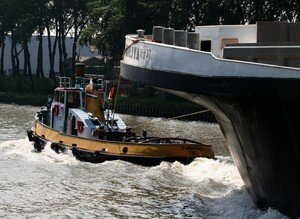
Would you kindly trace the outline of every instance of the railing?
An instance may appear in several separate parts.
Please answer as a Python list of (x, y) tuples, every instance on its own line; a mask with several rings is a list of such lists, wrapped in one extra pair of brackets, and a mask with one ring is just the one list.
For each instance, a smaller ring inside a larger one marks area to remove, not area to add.
[(59, 82), (58, 80), (59, 87), (71, 87), (72, 82), (70, 77), (58, 77)]
[(187, 139), (181, 138), (169, 138), (151, 137), (140, 137), (134, 136), (136, 137), (132, 137), (125, 139), (125, 142), (145, 143), (149, 143), (164, 144), (195, 144), (203, 146), (205, 146), (205, 145), (199, 142)]

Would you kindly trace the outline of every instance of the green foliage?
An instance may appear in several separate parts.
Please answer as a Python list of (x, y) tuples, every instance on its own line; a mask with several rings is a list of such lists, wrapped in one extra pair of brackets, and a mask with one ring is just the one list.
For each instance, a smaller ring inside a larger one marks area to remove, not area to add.
[(86, 42), (88, 41), (97, 46), (98, 49), (105, 55), (113, 58), (112, 61), (117, 64), (121, 58), (122, 52), (124, 48), (124, 36), (128, 33), (134, 33), (137, 29), (144, 28), (150, 35), (153, 25), (163, 25), (167, 26), (168, 20), (169, 5), (170, 1), (160, 1), (156, 0), (149, 2), (150, 1), (134, 0), (92, 0), (90, 7), (90, 14), (91, 22), (84, 32), (82, 40)]
[(260, 20), (289, 21), (295, 21), (299, 20), (299, 4), (292, 0), (285, 1), (269, 0), (269, 1), (255, 0), (163, 0), (159, 1), (155, 0), (151, 1), (143, 0), (91, 0), (89, 14), (91, 21), (84, 33), (81, 39), (85, 42), (90, 42), (96, 45), (103, 54), (112, 57), (116, 64), (121, 58), (124, 47), (124, 36), (129, 33), (135, 33), (136, 30), (142, 28), (149, 34), (154, 25), (170, 26), (177, 29), (193, 30), (196, 25), (211, 24), (230, 24), (253, 23)]
[[(49, 56), (53, 57), (59, 53), (60, 61), (60, 67), (61, 73), (66, 67), (66, 61), (68, 57), (72, 56), (72, 68), (74, 68), (74, 61), (76, 54), (76, 43), (80, 37), (80, 42), (88, 44), (95, 45), (108, 60), (104, 67), (107, 71), (111, 71), (114, 66), (119, 64), (124, 48), (124, 36), (129, 33), (134, 33), (138, 29), (145, 29), (146, 34), (151, 34), (153, 25), (159, 25), (178, 29), (193, 30), (196, 25), (213, 24), (229, 24), (254, 23), (261, 20), (288, 21), (292, 22), (299, 21), (300, 5), (298, 1), (294, 0), (287, 0), (283, 1), (273, 0), (150, 0), (59, 0), (0, 0), (0, 46), (4, 46), (3, 43), (6, 36), (9, 36), (16, 49), (19, 43), (24, 49), (28, 43), (33, 33), (43, 33), (46, 28), (53, 33), (57, 33), (58, 40), (58, 46), (52, 45), (52, 48), (59, 48), (58, 52), (54, 49), (50, 52)], [(67, 54), (65, 46), (65, 37), (71, 33), (74, 37), (74, 45), (72, 54)], [(15, 49), (13, 53), (12, 68), (16, 75), (19, 71), (19, 67), (17, 63), (17, 57), (20, 52)], [(50, 76), (54, 75), (53, 68)], [(54, 60), (50, 65), (53, 66)]]
[(34, 77), (30, 78), (31, 77), (21, 75), (15, 76), (11, 76), (1, 75), (0, 78), (0, 91), (3, 92), (13, 92), (20, 93), (47, 94), (52, 94), (55, 87), (56, 88), (58, 84), (54, 81), (50, 79)]
[(43, 106), (47, 105), (47, 100), (49, 95), (41, 94), (26, 93), (6, 92), (1, 92), (0, 90), (0, 101), (3, 103), (11, 103), (24, 105), (28, 105)]

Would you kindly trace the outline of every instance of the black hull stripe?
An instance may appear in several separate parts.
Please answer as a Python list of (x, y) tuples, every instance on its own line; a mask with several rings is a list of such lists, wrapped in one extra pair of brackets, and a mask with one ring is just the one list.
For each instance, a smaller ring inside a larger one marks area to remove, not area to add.
[(293, 99), (300, 100), (300, 94), (299, 90), (300, 84), (300, 79), (287, 79), (257, 78), (222, 77), (202, 77), (174, 72), (161, 71), (131, 66), (121, 62), (121, 76), (126, 79), (138, 82), (146, 85), (173, 90), (186, 92), (190, 93), (207, 95), (211, 96), (234, 97), (253, 98), (251, 97), (262, 98), (270, 98)]

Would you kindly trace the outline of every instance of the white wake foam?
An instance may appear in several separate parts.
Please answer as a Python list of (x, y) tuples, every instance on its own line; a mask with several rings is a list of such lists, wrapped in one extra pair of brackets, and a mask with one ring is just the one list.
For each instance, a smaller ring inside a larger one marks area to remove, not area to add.
[(32, 142), (29, 142), (28, 137), (24, 139), (15, 140), (11, 141), (7, 141), (0, 143), (0, 149), (2, 152), (2, 156), (7, 156), (7, 158), (12, 159), (17, 156), (23, 159), (27, 160), (31, 162), (37, 162), (43, 164), (47, 163), (48, 164), (54, 163), (57, 164), (77, 164), (79, 163), (71, 153), (65, 154), (58, 154), (51, 149), (50, 147), (50, 143), (47, 143), (44, 150), (42, 152), (38, 153), (34, 151), (33, 144)]
[[(226, 218), (284, 218), (284, 215), (271, 208), (266, 211), (262, 211), (256, 208), (252, 202), (236, 167), (231, 157), (219, 157), (215, 160), (202, 158), (197, 159), (189, 165), (183, 165), (177, 162), (172, 163), (162, 162), (159, 166), (151, 167), (144, 167), (120, 161), (111, 161), (99, 164), (82, 163), (70, 154), (57, 154), (51, 149), (48, 143), (45, 149), (40, 153), (33, 152), (33, 145), (26, 139), (17, 140), (0, 143), (0, 159), (3, 161), (8, 160), (7, 165), (20, 163), (15, 167), (17, 171), (22, 171), (22, 166), (27, 164), (36, 165), (42, 168), (42, 170), (53, 175), (53, 177), (62, 172), (66, 174), (75, 170), (80, 172), (82, 176), (88, 175), (92, 173), (95, 174), (92, 181), (97, 180), (101, 180), (101, 175), (105, 174), (107, 187), (110, 188), (108, 182), (112, 181), (117, 182), (122, 185), (119, 191), (128, 193), (128, 191), (134, 192), (140, 192), (151, 191), (155, 195), (152, 197), (148, 197), (150, 203), (158, 195), (168, 196), (169, 191), (174, 193), (173, 189), (178, 190), (178, 199), (174, 194), (170, 196), (173, 200), (173, 205), (172, 212), (177, 214), (175, 209), (184, 209), (184, 205), (196, 205), (196, 208), (190, 208), (191, 216), (198, 207), (205, 217)], [(168, 205), (162, 209), (168, 210)], [(73, 166), (75, 164), (76, 168), (67, 168)], [(126, 181), (124, 186), (122, 180)], [(81, 179), (84, 183), (86, 179)], [(30, 173), (30, 169), (26, 172)], [(136, 199), (140, 198), (137, 195)], [(130, 211), (133, 215), (135, 213)]]

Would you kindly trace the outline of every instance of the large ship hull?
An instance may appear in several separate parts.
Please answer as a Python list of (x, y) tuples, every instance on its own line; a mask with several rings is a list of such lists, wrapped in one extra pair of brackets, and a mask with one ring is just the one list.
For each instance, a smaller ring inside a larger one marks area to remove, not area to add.
[[(134, 49), (126, 53), (121, 65), (121, 73), (122, 77), (161, 89), (180, 96), (211, 109), (220, 125), (227, 141), (228, 147), (253, 201), (261, 208), (271, 206), (292, 217), (300, 216), (300, 171), (299, 167), (300, 161), (300, 92), (296, 92), (300, 86), (299, 69), (277, 67), (269, 65), (219, 60), (209, 57), (207, 53), (196, 52), (169, 46), (162, 45), (161, 51), (158, 44), (139, 42), (134, 45), (139, 50), (151, 50), (152, 57), (146, 60), (131, 54)], [(203, 68), (199, 67), (197, 73), (197, 63), (190, 68), (189, 55), (198, 61)], [(186, 64), (177, 57), (185, 57)], [(247, 77), (252, 70), (254, 77)], [(178, 53), (187, 54), (182, 56)]]

